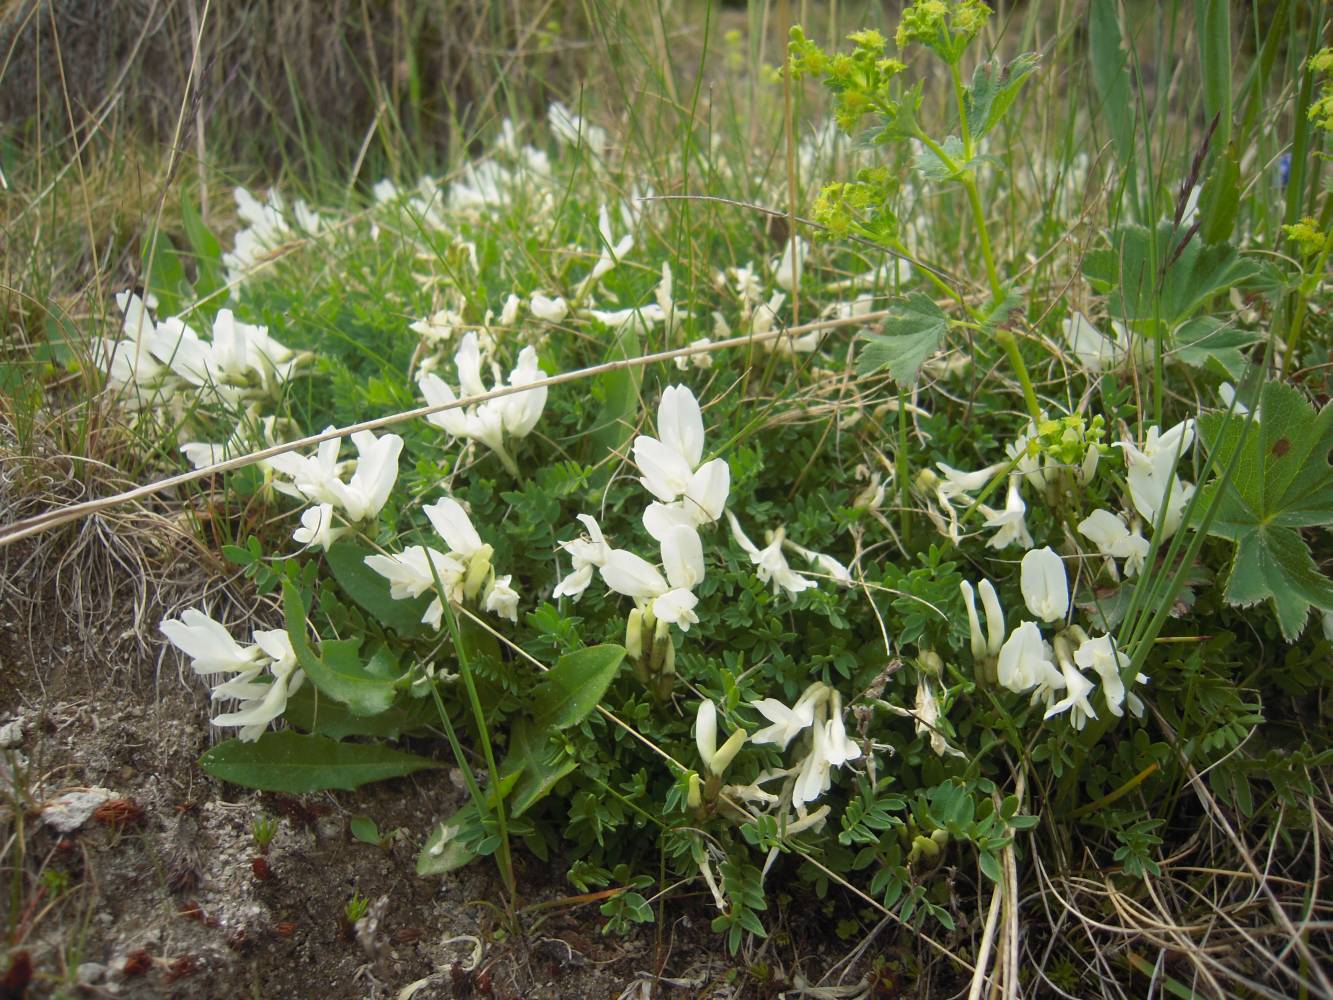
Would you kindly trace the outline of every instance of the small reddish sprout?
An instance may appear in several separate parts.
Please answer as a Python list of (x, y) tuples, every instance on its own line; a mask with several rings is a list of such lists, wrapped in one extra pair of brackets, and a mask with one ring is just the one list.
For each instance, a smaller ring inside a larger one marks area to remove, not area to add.
[(93, 814), (93, 818), (106, 825), (119, 827), (139, 823), (143, 821), (145, 814), (143, 808), (133, 798), (118, 798), (108, 800), (97, 807)]
[(152, 956), (144, 949), (139, 949), (130, 953), (126, 958), (122, 971), (126, 977), (138, 977), (147, 973), (152, 966), (153, 962)]

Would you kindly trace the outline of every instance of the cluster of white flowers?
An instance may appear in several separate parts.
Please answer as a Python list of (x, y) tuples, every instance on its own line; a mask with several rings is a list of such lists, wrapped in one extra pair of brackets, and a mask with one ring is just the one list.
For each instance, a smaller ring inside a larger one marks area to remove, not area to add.
[(772, 583), (774, 593), (785, 591), (792, 596), (817, 585), (817, 579), (792, 570), (783, 552), (784, 547), (798, 554), (818, 570), (839, 585), (850, 585), (852, 578), (847, 568), (832, 556), (807, 549), (787, 538), (784, 525), (765, 532), (766, 544), (763, 549), (758, 548), (747, 536), (733, 513), (727, 510), (726, 514), (735, 540), (748, 555), (756, 568), (755, 572), (762, 583)]
[(274, 394), (287, 381), (303, 358), (268, 335), (267, 328), (239, 322), (230, 309), (221, 309), (204, 337), (179, 316), (155, 320), (152, 313), (158, 303), (150, 294), (147, 301), (126, 290), (115, 297), (123, 316), (120, 338), (101, 338), (96, 356), (112, 387), (124, 390), (127, 405), (137, 408), (162, 402), (184, 391), (203, 399), (234, 406), (249, 398)]
[(730, 471), (726, 460), (719, 458), (703, 463), (704, 428), (699, 404), (687, 386), (668, 386), (664, 391), (657, 412), (658, 438), (640, 434), (633, 443), (634, 456), (642, 475), (640, 481), (656, 499), (648, 504), (641, 518), (646, 530), (659, 544), (662, 570), (633, 552), (609, 546), (591, 515), (580, 515), (589, 535), (561, 544), (573, 561), (573, 570), (556, 587), (556, 595), (577, 598), (587, 589), (596, 568), (609, 590), (633, 598), (651, 633), (658, 623), (678, 625), (684, 632), (698, 620), (693, 611), (698, 599), (692, 591), (705, 577), (702, 543), (697, 529), (722, 517), (730, 490)]
[(223, 254), (222, 261), (227, 270), (227, 282), (233, 290), (267, 257), (284, 244), (303, 235), (313, 235), (322, 228), (322, 218), (302, 200), (296, 200), (289, 210), (285, 200), (277, 190), (270, 191), (265, 202), (261, 202), (242, 186), (233, 190), (238, 215), (244, 224), (235, 236), (232, 250)]
[(160, 627), (166, 638), (190, 659), (192, 670), (212, 684), (212, 701), (233, 700), (241, 702), (235, 710), (217, 715), (210, 721), (218, 727), (238, 727), (241, 741), (253, 741), (285, 711), (289, 695), (298, 690), (306, 677), (300, 668), (288, 634), (282, 630), (253, 630), (251, 645), (241, 646), (223, 626), (201, 611), (193, 608), (185, 611), (179, 619), (164, 620)]
[(274, 489), (314, 506), (303, 513), (301, 526), (294, 531), (293, 538), (304, 545), (327, 549), (343, 530), (334, 528), (333, 516), (336, 509), (347, 522), (356, 523), (374, 519), (386, 503), (397, 479), (399, 458), (404, 440), (397, 435), (387, 434), (377, 437), (369, 431), (359, 431), (350, 436), (358, 452), (349, 480), (342, 480), (349, 463), (340, 463), (341, 437), (323, 441), (311, 457), (289, 452), (270, 458), (264, 465), (275, 474)]
[(120, 337), (99, 339), (94, 355), (121, 403), (152, 420), (164, 406), (173, 420), (184, 429), (201, 416), (232, 421), (233, 429), (224, 442), (183, 441), (180, 449), (196, 469), (247, 452), (252, 446), (275, 444), (276, 419), (262, 414), (261, 406), (279, 395), (308, 354), (298, 354), (268, 335), (267, 328), (240, 322), (229, 308), (220, 310), (203, 336), (181, 317), (154, 318), (157, 301), (125, 290), (115, 297), (123, 316)]
[[(524, 438), (534, 429), (544, 409), (548, 393), (547, 387), (543, 385), (529, 390), (478, 402), (466, 407), (455, 407), (428, 415), (427, 420), (457, 438), (476, 441), (493, 451), (511, 473), (518, 476), (518, 468), (505, 442)], [(486, 361), (476, 332), (464, 334), (454, 359), (459, 382), (458, 394), (431, 370), (419, 374), (418, 385), (428, 404), (434, 406), (453, 403), (463, 398), (482, 395), (488, 392), (482, 377), (482, 365)], [(536, 351), (530, 344), (520, 351), (517, 364), (510, 374), (507, 386), (517, 387), (543, 380), (547, 374), (539, 365)], [(493, 380), (497, 388), (503, 384), (498, 365), (491, 360)]]
[[(813, 682), (791, 707), (772, 697), (750, 703), (770, 724), (750, 736), (738, 726), (719, 748), (717, 741), (717, 710), (711, 700), (702, 700), (696, 712), (695, 739), (707, 783), (692, 775), (688, 804), (697, 809), (707, 797), (720, 793), (731, 801), (767, 812), (776, 808), (782, 815), (782, 826), (787, 835), (822, 826), (830, 808), (826, 805), (813, 810), (809, 807), (832, 787), (832, 771), (862, 757), (862, 747), (847, 734), (841, 693), (823, 682)], [(809, 730), (790, 766), (767, 769), (747, 785), (720, 785), (723, 774), (746, 742), (756, 745), (773, 745), (782, 753)], [(776, 792), (763, 787), (781, 780)]]
[[(1068, 711), (1073, 727), (1082, 729), (1087, 719), (1098, 717), (1089, 699), (1096, 685), (1082, 673), (1090, 669), (1100, 680), (1107, 707), (1113, 716), (1122, 716), (1125, 701), (1136, 716), (1142, 713), (1142, 702), (1124, 686), (1122, 672), (1129, 662), (1109, 633), (1092, 639), (1081, 627), (1064, 624), (1070, 608), (1070, 589), (1062, 558), (1049, 547), (1027, 551), (1020, 564), (1020, 586), (1028, 611), (1043, 624), (1024, 620), (1005, 638), (1006, 625), (1002, 608), (992, 584), (983, 578), (978, 586), (986, 619), (986, 633), (982, 632), (972, 585), (964, 580), (961, 586), (969, 621), (971, 651), (982, 676), (1017, 694), (1031, 691), (1033, 704), (1044, 700), (1046, 719)], [(1056, 628), (1052, 642), (1044, 639), (1041, 626)], [(1140, 674), (1134, 679), (1141, 683), (1148, 679)]]
[(390, 597), (396, 600), (412, 599), (431, 591), (437, 595), (425, 611), (421, 621), (439, 629), (443, 614), (442, 596), (455, 605), (476, 600), (483, 609), (516, 622), (519, 595), (511, 585), (511, 575), (497, 576), (492, 563), (493, 547), (482, 541), (464, 508), (453, 498), (443, 497), (434, 504), (425, 506), (423, 510), (446, 547), (445, 551), (422, 545), (411, 546), (400, 553), (366, 556), (365, 564), (390, 582)]
[(1141, 572), (1152, 545), (1142, 532), (1140, 518), (1152, 529), (1160, 523), (1160, 539), (1166, 540), (1180, 528), (1186, 507), (1195, 491), (1193, 484), (1181, 480), (1175, 471), (1179, 459), (1189, 451), (1194, 437), (1193, 420), (1186, 420), (1162, 434), (1156, 426), (1149, 428), (1142, 448), (1128, 438), (1118, 443), (1125, 457), (1131, 510), (1126, 517), (1106, 509), (1096, 509), (1078, 524), (1077, 531), (1096, 546), (1113, 576), (1117, 573), (1117, 560), (1122, 560), (1125, 577), (1132, 577)]

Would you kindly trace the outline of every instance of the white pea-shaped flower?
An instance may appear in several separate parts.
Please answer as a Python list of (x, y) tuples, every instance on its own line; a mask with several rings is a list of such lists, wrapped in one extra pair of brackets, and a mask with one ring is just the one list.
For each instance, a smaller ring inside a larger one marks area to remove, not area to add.
[(1022, 593), (1028, 609), (1040, 620), (1049, 623), (1063, 619), (1068, 612), (1070, 595), (1066, 572), (1062, 559), (1049, 546), (1028, 551), (1021, 560), (1020, 581)]

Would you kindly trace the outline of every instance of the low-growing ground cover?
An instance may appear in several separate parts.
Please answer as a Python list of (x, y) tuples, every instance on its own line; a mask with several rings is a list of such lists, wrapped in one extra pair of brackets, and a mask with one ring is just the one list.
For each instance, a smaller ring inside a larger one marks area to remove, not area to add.
[[(196, 765), (213, 780), (287, 797), (372, 786), (438, 790), (409, 812), (366, 792), (346, 834), (413, 863), (422, 879), (491, 878), (476, 948), (531, 957), (552, 912), (596, 910), (600, 936), (656, 934), (652, 975), (670, 976), (660, 930), (691, 914), (736, 964), (716, 986), (825, 994), (1328, 995), (1321, 859), (1333, 584), (1327, 577), (1333, 413), (1327, 406), (1329, 204), (1323, 172), (1329, 68), (1318, 10), (1291, 3), (1271, 26), (1208, 3), (1160, 21), (1185, 32), (1191, 88), (1148, 78), (1114, 3), (1007, 22), (976, 1), (914, 4), (884, 25), (833, 37), (795, 26), (779, 66), (745, 72), (745, 39), (704, 22), (701, 66), (674, 91), (670, 143), (652, 138), (653, 113), (551, 103), (543, 120), (502, 119), (447, 176), (380, 181), (335, 198), (235, 190), (238, 231), (215, 234), (186, 193), (178, 225), (145, 234), (140, 285), (116, 292), (116, 320), (93, 333), (56, 321), (39, 357), (95, 383), (157, 473), (183, 461), (167, 511), (238, 576), (254, 610), (201, 598), (161, 602), (155, 626), (208, 696), (216, 741)], [(379, 987), (451, 988), (483, 958), (434, 971), (387, 965), (376, 930), (405, 889), (357, 884), (342, 916)], [(811, 941), (811, 921), (851, 953), (833, 968), (807, 969), (792, 952)], [(16, 545), (89, 511), (76, 506), (12, 522), (2, 539)], [(258, 815), (238, 858), (262, 884), (273, 821)], [(709, 38), (738, 79), (707, 94)], [(541, 869), (565, 878), (564, 896), (531, 879)], [(14, 900), (30, 899), (20, 857)], [(538, 986), (529, 964), (511, 987)]]

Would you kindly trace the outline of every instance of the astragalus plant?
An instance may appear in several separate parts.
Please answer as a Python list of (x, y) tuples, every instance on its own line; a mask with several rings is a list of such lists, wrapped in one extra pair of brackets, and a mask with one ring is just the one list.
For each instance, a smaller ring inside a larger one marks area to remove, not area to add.
[[(304, 792), (456, 765), (470, 797), (423, 835), (418, 870), (428, 877), (495, 854), (517, 912), (512, 849), (559, 860), (580, 892), (604, 888), (608, 930), (648, 921), (693, 886), (732, 949), (771, 930), (775, 901), (810, 892), (946, 937), (971, 972), (1083, 994), (1100, 970), (1126, 976), (1123, 959), (1020, 937), (1017, 913), (1058, 897), (1053, 878), (1077, 869), (1144, 909), (1163, 879), (1176, 897), (1192, 886), (1169, 851), (1202, 823), (1284, 826), (1274, 849), (1297, 872), (1305, 838), (1319, 838), (1333, 603), (1327, 527), (1333, 516), (1333, 413), (1318, 393), (1328, 353), (1325, 290), (1330, 202), (1314, 152), (1297, 181), (1260, 155), (1287, 138), (1257, 112), (1277, 85), (1272, 57), (1241, 83), (1210, 70), (1203, 96), (1211, 123), (1182, 154), (1138, 105), (1114, 3), (1092, 3), (1086, 59), (1063, 37), (1050, 55), (1018, 54), (979, 0), (922, 0), (883, 33), (870, 27), (822, 46), (795, 28), (785, 69), (753, 85), (773, 101), (830, 93), (832, 122), (793, 129), (790, 155), (763, 162), (733, 136), (700, 132), (650, 163), (611, 129), (556, 103), (544, 124), (504, 123), (485, 153), (447, 180), (376, 184), (358, 206), (308, 206), (236, 192), (245, 228), (216, 266), (229, 280), (211, 299), (126, 297), (124, 331), (98, 355), (136, 419), (168, 424), (195, 465), (428, 405), (433, 412), (352, 436), (353, 459), (333, 440), (270, 457), (222, 480), (234, 534), (225, 551), (283, 611), (228, 633), (197, 608), (161, 626), (222, 702), (213, 724), (238, 733), (204, 755), (208, 772), (246, 786)], [(1023, 143), (1055, 82), (1086, 71), (1093, 101), (1071, 104), (1062, 150)], [(1320, 987), (1315, 929), (1291, 935), (1291, 950), (1249, 980)], [(788, 208), (799, 176), (815, 222), (779, 234), (735, 199)], [(1215, 27), (1224, 5), (1198, 3), (1207, 59), (1254, 26)], [(1263, 904), (1274, 927), (1313, 915), (1297, 896)], [(1323, 150), (1326, 119), (1301, 125), (1303, 149)], [(1291, 64), (1296, 83), (1327, 68), (1324, 57)], [(1289, 199), (1287, 225), (1256, 198)], [(653, 195), (681, 178), (691, 199)]]

